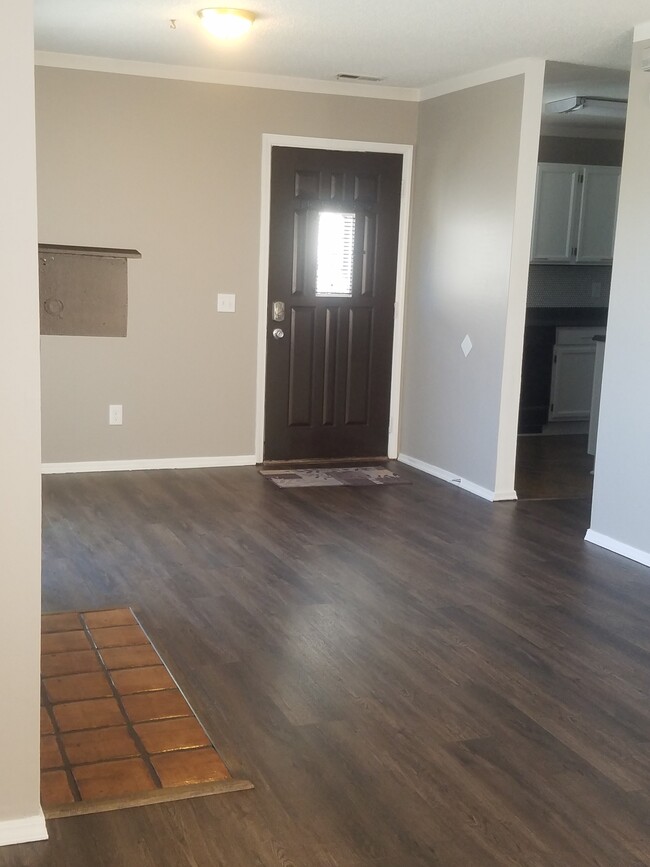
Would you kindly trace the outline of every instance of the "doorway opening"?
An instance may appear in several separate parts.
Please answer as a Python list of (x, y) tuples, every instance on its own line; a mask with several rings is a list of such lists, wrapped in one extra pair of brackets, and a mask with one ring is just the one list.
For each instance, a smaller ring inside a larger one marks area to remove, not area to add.
[(396, 457), (402, 346), (403, 312), (412, 150), (411, 146), (264, 136), (257, 394), (256, 457), (259, 462), (315, 461)]
[[(612, 265), (615, 223), (622, 159), (629, 72), (549, 62), (546, 66), (534, 223), (529, 274), (523, 355), (515, 486), (519, 499), (587, 499), (591, 497), (601, 381)], [(597, 98), (583, 103), (584, 96)]]

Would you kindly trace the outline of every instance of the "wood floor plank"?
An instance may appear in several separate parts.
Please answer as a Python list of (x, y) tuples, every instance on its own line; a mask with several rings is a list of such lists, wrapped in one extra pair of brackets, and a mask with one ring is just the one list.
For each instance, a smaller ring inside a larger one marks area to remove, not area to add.
[(413, 483), (402, 487), (279, 490), (248, 468), (49, 476), (44, 479), (44, 609), (58, 611), (132, 606), (232, 771), (253, 781), (254, 791), (49, 822), (50, 842), (0, 849), (0, 867), (181, 867), (640, 867), (650, 865), (650, 582), (647, 569), (582, 541), (590, 518), (588, 500), (538, 500), (491, 504), (400, 465), (394, 467)]

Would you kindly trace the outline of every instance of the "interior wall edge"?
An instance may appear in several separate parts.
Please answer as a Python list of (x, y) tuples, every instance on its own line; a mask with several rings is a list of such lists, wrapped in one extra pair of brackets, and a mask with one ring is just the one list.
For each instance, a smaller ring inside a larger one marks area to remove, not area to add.
[(513, 223), (512, 245), (505, 330), (500, 411), (494, 486), (496, 490), (514, 490), (519, 408), (531, 241), (533, 225), (538, 156), (543, 105), (543, 95), (546, 61), (538, 61), (529, 63), (524, 78), (520, 141)]

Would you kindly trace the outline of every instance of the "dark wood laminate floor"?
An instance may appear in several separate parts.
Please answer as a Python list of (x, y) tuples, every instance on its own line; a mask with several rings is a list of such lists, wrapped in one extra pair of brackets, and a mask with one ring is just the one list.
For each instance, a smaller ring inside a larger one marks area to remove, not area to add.
[(0, 867), (433, 867), (632, 867), (650, 864), (650, 571), (581, 541), (589, 519), (585, 500), (491, 504), (401, 466), (413, 485), (400, 487), (279, 490), (250, 468), (47, 477), (44, 481), (44, 610), (132, 605), (190, 699), (232, 771), (251, 778), (254, 791), (50, 822), (50, 842), (0, 849)]
[(587, 453), (588, 435), (547, 435), (545, 436), (519, 436), (517, 446), (516, 474), (515, 487), (519, 499), (567, 499), (590, 498), (592, 494), (593, 480), (594, 457)]

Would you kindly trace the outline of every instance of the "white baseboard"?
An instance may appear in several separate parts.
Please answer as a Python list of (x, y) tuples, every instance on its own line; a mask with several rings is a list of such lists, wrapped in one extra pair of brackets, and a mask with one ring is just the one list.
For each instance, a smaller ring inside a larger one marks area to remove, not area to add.
[(516, 500), (517, 496), (515, 491), (493, 491), (481, 486), (441, 468), (404, 454), (400, 454), (397, 459), (406, 464), (444, 481), (478, 496), (491, 502), (511, 500)]
[(42, 812), (37, 815), (14, 820), (0, 821), (0, 846), (4, 846), (25, 843), (48, 840), (48, 833)]
[(637, 562), (643, 565), (650, 567), (650, 553), (633, 547), (591, 529), (589, 529), (585, 536), (585, 540), (598, 546)]
[(249, 466), (257, 464), (255, 455), (237, 455), (217, 457), (192, 457), (99, 461), (90, 461), (51, 463), (42, 463), (41, 470), (43, 474), (82, 473), (99, 472), (174, 469)]

